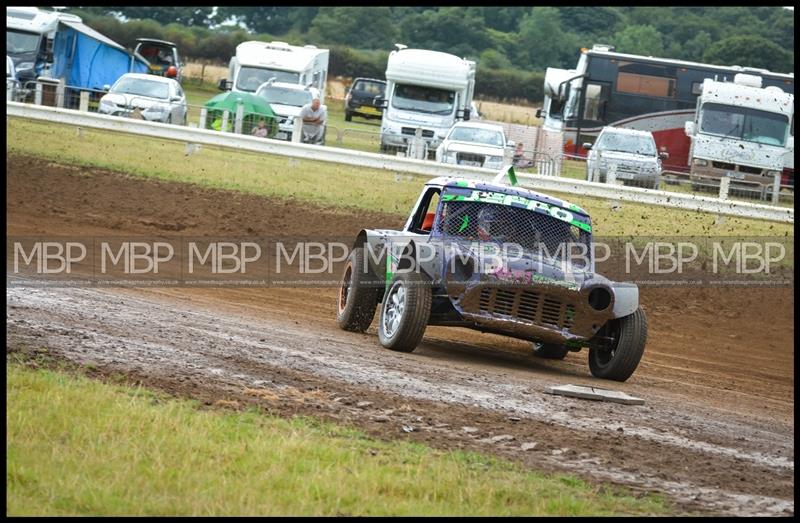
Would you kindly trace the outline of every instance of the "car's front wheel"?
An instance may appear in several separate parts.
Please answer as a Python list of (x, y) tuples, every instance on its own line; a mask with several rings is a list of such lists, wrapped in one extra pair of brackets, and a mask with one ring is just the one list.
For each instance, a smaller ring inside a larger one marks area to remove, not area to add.
[(617, 381), (626, 381), (633, 373), (637, 367), (643, 354), (647, 338), (647, 321), (643, 310), (639, 307), (633, 314), (620, 318), (609, 320), (598, 332), (595, 344), (591, 346), (589, 353), (589, 365), (591, 373), (596, 377)]
[(383, 346), (392, 350), (403, 352), (411, 352), (415, 349), (422, 339), (429, 319), (432, 296), (431, 290), (419, 273), (413, 272), (397, 273), (392, 280), (383, 300), (378, 331), (380, 341)]

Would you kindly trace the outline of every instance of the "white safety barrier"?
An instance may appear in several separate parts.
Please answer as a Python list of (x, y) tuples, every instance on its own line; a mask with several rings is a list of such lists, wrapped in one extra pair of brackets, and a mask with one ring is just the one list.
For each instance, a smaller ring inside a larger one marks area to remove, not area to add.
[[(332, 147), (295, 143), (175, 125), (171, 125), (57, 108), (12, 102), (7, 102), (7, 116), (18, 117), (152, 137), (190, 143), (237, 149), (311, 160), (336, 163), (432, 177), (455, 176), (491, 181), (497, 173), (493, 170), (475, 167), (460, 166)], [(566, 178), (518, 173), (517, 177), (521, 186), (531, 189), (572, 194), (583, 196), (742, 217), (792, 223), (794, 219), (794, 209), (782, 207), (640, 188), (606, 184)]]

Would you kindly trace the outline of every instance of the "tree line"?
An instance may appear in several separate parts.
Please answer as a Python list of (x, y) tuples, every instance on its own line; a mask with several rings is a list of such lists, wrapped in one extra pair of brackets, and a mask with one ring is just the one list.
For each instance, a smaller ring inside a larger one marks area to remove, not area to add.
[(224, 7), (92, 7), (70, 9), (89, 25), (131, 49), (138, 37), (162, 38), (176, 43), (184, 57), (226, 64), (240, 42), (253, 39), (285, 41), (293, 45), (310, 44), (331, 49), (331, 75), (383, 77), (388, 54), (394, 43), (447, 52), (478, 61), (477, 94), (506, 99), (520, 98), (541, 102), (543, 73), (547, 67), (574, 68), (581, 48), (598, 43), (615, 45), (616, 51), (725, 65), (737, 65), (764, 68), (777, 72), (793, 72), (794, 54), (794, 12), (778, 7), (597, 7), (579, 6), (557, 7)]

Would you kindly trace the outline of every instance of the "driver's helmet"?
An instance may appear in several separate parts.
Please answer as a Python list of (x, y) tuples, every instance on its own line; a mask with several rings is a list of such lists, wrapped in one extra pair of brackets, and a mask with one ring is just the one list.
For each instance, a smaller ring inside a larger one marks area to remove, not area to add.
[(484, 205), (478, 213), (477, 220), (477, 232), (481, 240), (489, 240), (495, 238), (504, 234), (504, 226), (508, 220), (503, 216), (502, 209), (496, 205)]

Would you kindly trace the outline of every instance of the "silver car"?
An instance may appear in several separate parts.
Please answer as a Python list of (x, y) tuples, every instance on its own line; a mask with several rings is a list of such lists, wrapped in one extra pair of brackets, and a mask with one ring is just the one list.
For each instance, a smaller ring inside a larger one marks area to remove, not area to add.
[(186, 125), (187, 115), (187, 102), (185, 94), (181, 86), (176, 80), (147, 74), (127, 73), (122, 76), (108, 89), (108, 93), (101, 98), (98, 110), (101, 114), (136, 117), (150, 121)]
[(612, 127), (604, 127), (594, 144), (584, 143), (583, 147), (590, 150), (587, 157), (587, 169), (586, 180), (594, 180), (595, 169), (599, 169), (599, 181), (605, 183), (610, 169), (615, 169), (617, 180), (621, 181), (626, 185), (632, 185), (654, 189), (658, 189), (662, 167), (661, 160), (668, 157), (667, 153), (663, 152), (659, 154), (652, 133), (645, 131)]
[(494, 169), (499, 169), (504, 165), (506, 156), (515, 146), (514, 142), (507, 140), (502, 126), (493, 124), (469, 121), (456, 123), (449, 131), (442, 143), (436, 149), (436, 162), (473, 166)]

